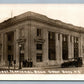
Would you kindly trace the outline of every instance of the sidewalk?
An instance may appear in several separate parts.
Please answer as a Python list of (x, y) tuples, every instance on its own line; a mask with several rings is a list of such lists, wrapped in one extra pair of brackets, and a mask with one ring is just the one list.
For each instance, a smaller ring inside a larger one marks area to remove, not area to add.
[(14, 67), (10, 67), (10, 68), (6, 66), (0, 66), (0, 70), (10, 70), (8, 69), (13, 70), (28, 70), (32, 69), (30, 70), (37, 69), (50, 69), (61, 68), (60, 66), (52, 66), (40, 67), (22, 67), (22, 69), (19, 69), (19, 67), (15, 67), (14, 69)]
[[(20, 67), (15, 67), (16, 68), (14, 69), (14, 67), (10, 67), (11, 68), (4, 66), (1, 67), (0, 65), (0, 70), (21, 70), (25, 71), (23, 70), (32, 70), (36, 69), (34, 70), (46, 69), (64, 69), (66, 68), (61, 68), (61, 66), (53, 66), (55, 65), (51, 66), (41, 67), (23, 67), (20, 69), (18, 68)], [(68, 67), (71, 68), (77, 68), (79, 67)], [(84, 66), (84, 65), (81, 67), (80, 68), (83, 68)]]

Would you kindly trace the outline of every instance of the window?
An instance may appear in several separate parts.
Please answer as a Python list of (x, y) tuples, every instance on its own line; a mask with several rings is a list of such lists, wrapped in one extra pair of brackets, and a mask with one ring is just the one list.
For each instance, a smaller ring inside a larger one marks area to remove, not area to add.
[(49, 60), (56, 60), (56, 56), (55, 43), (55, 32), (48, 32), (48, 46), (49, 50), (48, 54), (49, 56), (48, 55)]
[(66, 35), (62, 35), (62, 56), (63, 60), (68, 60), (68, 36)]
[(36, 57), (36, 61), (38, 62), (42, 62), (42, 54), (38, 53)]
[(8, 45), (8, 50), (12, 50), (12, 46), (10, 45)]
[(60, 40), (60, 34), (58, 34), (58, 40)]
[(11, 36), (8, 36), (8, 41), (11, 41)]
[(41, 29), (37, 29), (37, 36), (41, 36)]
[(42, 44), (38, 44), (36, 45), (37, 49), (38, 50), (42, 50)]
[(53, 32), (49, 32), (49, 39), (51, 40), (55, 40), (55, 33)]

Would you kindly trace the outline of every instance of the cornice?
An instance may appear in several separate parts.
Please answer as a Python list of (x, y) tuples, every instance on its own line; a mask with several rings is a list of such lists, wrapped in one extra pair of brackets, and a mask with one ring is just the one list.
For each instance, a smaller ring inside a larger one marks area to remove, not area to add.
[(35, 13), (28, 11), (30, 12), (27, 12), (18, 16), (16, 16), (7, 20), (3, 21), (5, 22), (0, 23), (0, 29), (5, 29), (6, 28), (14, 25), (20, 23), (24, 21), (32, 21), (32, 20), (36, 21), (41, 22), (48, 25), (61, 28), (64, 29), (65, 29), (78, 32), (83, 33), (84, 33), (84, 31), (83, 27), (73, 26), (75, 25), (65, 23), (59, 20), (54, 20), (49, 18), (44, 15), (38, 14), (39, 13)]

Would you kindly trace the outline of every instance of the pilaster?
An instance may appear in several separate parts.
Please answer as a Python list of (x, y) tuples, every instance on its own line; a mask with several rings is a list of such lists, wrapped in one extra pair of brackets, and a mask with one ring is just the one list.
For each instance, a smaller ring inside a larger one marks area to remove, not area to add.
[(19, 63), (19, 48), (17, 40), (19, 39), (19, 29), (16, 29), (16, 36), (15, 34), (16, 40), (16, 63), (18, 67), (19, 65), (18, 66)]
[(43, 57), (44, 63), (48, 64), (49, 59), (48, 58), (48, 33), (47, 29), (43, 29), (43, 38), (45, 41), (43, 44)]

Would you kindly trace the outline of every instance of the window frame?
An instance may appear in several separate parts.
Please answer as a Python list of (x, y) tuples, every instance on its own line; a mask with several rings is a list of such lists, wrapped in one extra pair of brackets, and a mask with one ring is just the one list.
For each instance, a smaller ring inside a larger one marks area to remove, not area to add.
[(38, 50), (42, 50), (43, 49), (43, 45), (39, 43), (36, 44), (36, 49)]
[[(36, 62), (42, 62), (43, 60), (42, 53), (37, 53), (36, 56)], [(38, 59), (37, 60), (38, 57), (42, 57)]]
[(42, 29), (38, 28), (37, 29), (37, 36), (42, 36)]

